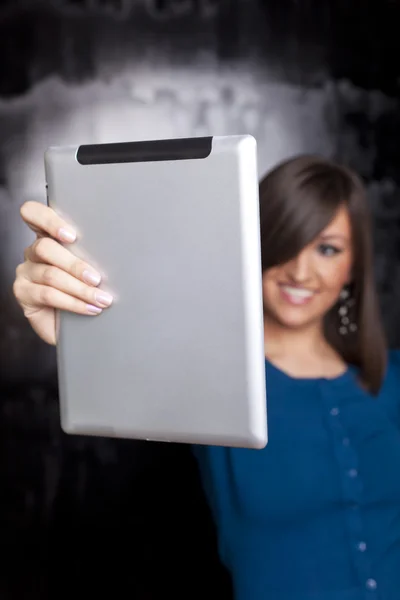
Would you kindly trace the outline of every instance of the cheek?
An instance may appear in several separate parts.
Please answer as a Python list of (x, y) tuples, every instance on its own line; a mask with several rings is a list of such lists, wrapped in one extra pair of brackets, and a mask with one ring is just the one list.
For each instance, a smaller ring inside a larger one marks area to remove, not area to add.
[(276, 282), (277, 280), (276, 276), (273, 274), (269, 276), (263, 276), (262, 286), (263, 298), (263, 302), (264, 310), (268, 311), (276, 312), (280, 312), (282, 305), (280, 296), (280, 292)]
[(323, 269), (320, 270), (320, 277), (326, 290), (330, 290), (334, 293), (340, 293), (343, 287), (350, 282), (351, 276), (351, 268), (352, 262), (351, 257), (344, 257), (340, 260), (334, 261), (328, 265), (325, 264)]
[(267, 299), (272, 297), (277, 290), (275, 282), (278, 278), (279, 272), (278, 274), (278, 269), (272, 269), (267, 272), (263, 274), (262, 282), (263, 294), (264, 301)]

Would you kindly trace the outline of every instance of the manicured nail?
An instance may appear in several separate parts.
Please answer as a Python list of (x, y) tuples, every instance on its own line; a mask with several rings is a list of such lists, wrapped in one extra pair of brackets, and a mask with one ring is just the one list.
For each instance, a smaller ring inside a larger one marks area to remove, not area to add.
[(91, 304), (87, 305), (87, 310), (89, 313), (96, 314), (100, 314), (102, 311), (102, 309), (93, 305), (89, 305)]
[(96, 297), (96, 302), (100, 305), (104, 307), (108, 307), (112, 304), (113, 298), (111, 295), (105, 292), (96, 292), (95, 299)]
[(75, 241), (77, 236), (75, 232), (73, 230), (64, 228), (60, 228), (58, 232), (58, 236), (60, 240), (71, 243)]
[(101, 276), (95, 272), (86, 270), (83, 273), (83, 278), (85, 282), (91, 285), (98, 286), (101, 280)]

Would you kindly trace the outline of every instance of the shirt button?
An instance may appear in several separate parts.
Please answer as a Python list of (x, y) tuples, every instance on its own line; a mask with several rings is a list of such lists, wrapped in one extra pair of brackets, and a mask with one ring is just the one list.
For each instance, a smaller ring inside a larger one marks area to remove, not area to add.
[(368, 590), (376, 590), (377, 588), (377, 584), (376, 580), (372, 579), (368, 579), (366, 582), (366, 586)]
[(364, 541), (360, 541), (357, 546), (358, 550), (361, 552), (362, 552), (366, 551), (367, 547), (367, 545)]
[(330, 410), (330, 414), (333, 416), (335, 416), (339, 415), (339, 409), (336, 407), (335, 407)]
[(345, 437), (344, 439), (343, 437), (342, 444), (345, 446), (349, 446), (350, 442), (349, 438)]
[(358, 476), (358, 472), (357, 470), (353, 468), (348, 471), (348, 474), (350, 478), (356, 478)]

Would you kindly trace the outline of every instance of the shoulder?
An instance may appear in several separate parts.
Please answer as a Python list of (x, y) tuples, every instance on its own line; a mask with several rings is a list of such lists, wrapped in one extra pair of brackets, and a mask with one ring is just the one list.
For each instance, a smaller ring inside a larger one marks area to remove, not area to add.
[(390, 397), (396, 404), (400, 404), (400, 350), (398, 349), (388, 351), (386, 372), (379, 396)]
[(389, 361), (390, 361), (395, 364), (400, 365), (400, 347), (399, 349), (395, 349), (389, 350)]
[(386, 378), (390, 380), (400, 380), (400, 349), (393, 349), (388, 352), (388, 356), (386, 374)]
[(378, 397), (383, 407), (385, 407), (388, 412), (399, 426), (400, 424), (400, 349), (388, 351), (386, 374)]

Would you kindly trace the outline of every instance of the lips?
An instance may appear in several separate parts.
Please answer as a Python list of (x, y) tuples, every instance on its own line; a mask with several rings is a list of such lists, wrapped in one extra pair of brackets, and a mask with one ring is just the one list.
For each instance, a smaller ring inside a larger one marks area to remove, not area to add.
[(279, 285), (281, 293), (285, 300), (289, 302), (294, 305), (303, 305), (311, 301), (316, 292), (305, 288), (300, 287), (296, 287), (288, 285)]

